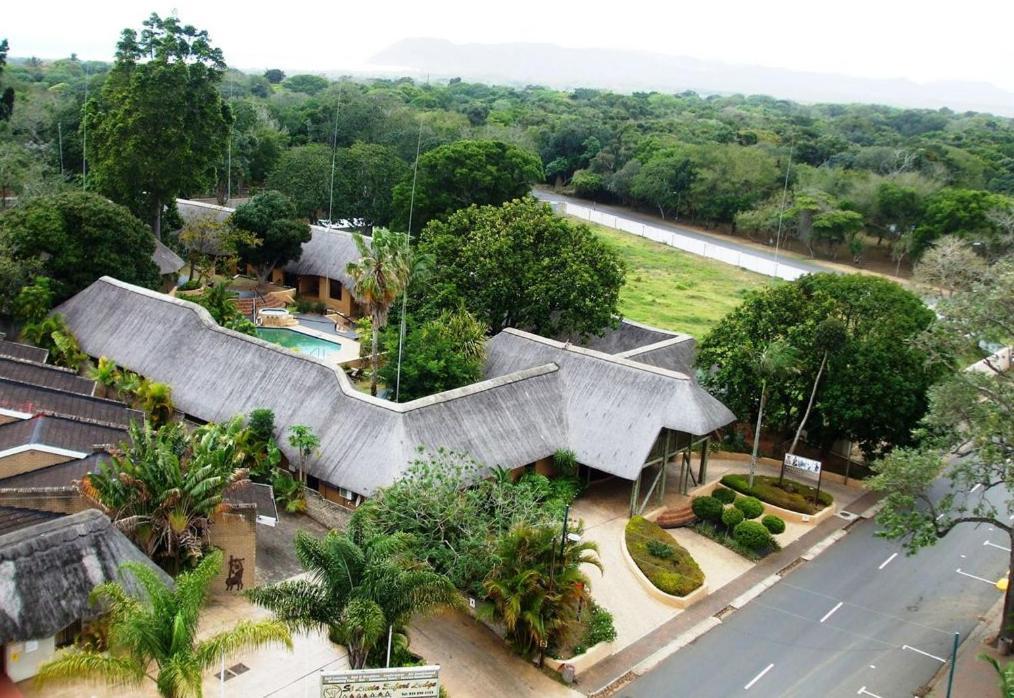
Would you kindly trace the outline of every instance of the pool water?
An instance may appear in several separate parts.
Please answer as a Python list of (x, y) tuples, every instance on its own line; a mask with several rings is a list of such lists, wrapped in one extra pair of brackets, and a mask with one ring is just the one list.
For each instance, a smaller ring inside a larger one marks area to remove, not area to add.
[(340, 343), (323, 339), (292, 330), (281, 328), (257, 328), (257, 336), (265, 340), (307, 355), (326, 360), (336, 356), (341, 349)]

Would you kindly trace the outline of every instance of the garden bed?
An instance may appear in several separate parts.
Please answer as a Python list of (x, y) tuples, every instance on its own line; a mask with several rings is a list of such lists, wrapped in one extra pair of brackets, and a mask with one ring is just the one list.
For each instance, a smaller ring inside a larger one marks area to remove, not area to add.
[(778, 543), (772, 538), (770, 544), (766, 549), (754, 550), (740, 543), (722, 525), (704, 521), (698, 521), (687, 527), (691, 530), (721, 545), (747, 559), (753, 561), (759, 561), (771, 553), (781, 549)]
[(636, 515), (627, 524), (625, 530), (625, 543), (627, 551), (637, 568), (657, 589), (668, 595), (679, 597), (686, 597), (704, 585), (704, 574), (692, 556), (667, 533), (656, 524)]
[[(833, 496), (826, 492), (820, 492), (818, 500), (816, 488), (785, 478), (780, 487), (778, 482), (779, 478), (772, 476), (755, 475), (753, 488), (748, 485), (749, 477), (745, 474), (728, 474), (721, 478), (721, 484), (743, 494), (753, 496), (770, 505), (802, 514), (813, 515), (832, 505), (834, 501)], [(820, 504), (814, 504), (816, 499)]]

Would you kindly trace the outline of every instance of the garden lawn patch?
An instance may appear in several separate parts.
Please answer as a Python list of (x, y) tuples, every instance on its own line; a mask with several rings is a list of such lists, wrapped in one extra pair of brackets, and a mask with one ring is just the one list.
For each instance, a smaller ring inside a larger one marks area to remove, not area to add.
[[(628, 552), (640, 570), (657, 588), (666, 593), (677, 596), (685, 596), (702, 586), (704, 582), (704, 574), (692, 556), (658, 525), (639, 516), (634, 516), (627, 524), (625, 530), (625, 539)], [(653, 541), (667, 545), (674, 552), (669, 558), (661, 558), (654, 555), (649, 551), (649, 544)]]
[(727, 474), (721, 480), (721, 484), (746, 495), (752, 496), (774, 506), (800, 513), (812, 515), (833, 504), (833, 496), (826, 492), (821, 492), (819, 498), (820, 505), (816, 506), (813, 502), (816, 492), (815, 488), (786, 478), (780, 488), (778, 484), (778, 478), (773, 476), (755, 476), (752, 489), (748, 484), (748, 476), (744, 474)]

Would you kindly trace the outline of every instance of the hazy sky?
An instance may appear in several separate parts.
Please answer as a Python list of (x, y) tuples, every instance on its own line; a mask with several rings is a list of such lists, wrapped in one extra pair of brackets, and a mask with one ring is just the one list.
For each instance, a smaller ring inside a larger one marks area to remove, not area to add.
[(458, 42), (490, 43), (523, 41), (553, 43), (564, 46), (630, 49), (748, 64), (867, 77), (983, 81), (1014, 91), (1014, 43), (1009, 36), (1014, 25), (1014, 3), (1009, 0), (922, 0), (765, 0), (703, 0), (689, 4), (680, 0), (587, 2), (449, 0), (356, 2), (180, 0), (161, 5), (122, 0), (25, 2), (7, 1), (0, 15), (0, 36), (9, 38), (12, 56), (60, 57), (75, 52), (83, 58), (110, 59), (121, 28), (137, 27), (152, 9), (167, 15), (175, 9), (182, 21), (208, 30), (214, 44), (222, 48), (230, 65), (250, 69), (277, 68), (325, 71), (362, 66), (373, 53), (404, 37), (436, 37)]

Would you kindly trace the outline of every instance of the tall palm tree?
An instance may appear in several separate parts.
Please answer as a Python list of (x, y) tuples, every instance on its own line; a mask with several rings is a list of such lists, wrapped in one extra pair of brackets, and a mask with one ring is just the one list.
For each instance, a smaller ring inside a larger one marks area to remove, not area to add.
[(177, 576), (173, 586), (168, 585), (149, 568), (139, 563), (125, 563), (120, 570), (132, 575), (144, 590), (146, 598), (144, 602), (130, 595), (121, 582), (112, 582), (98, 586), (92, 593), (92, 602), (100, 602), (108, 606), (108, 651), (70, 649), (41, 667), (35, 680), (39, 686), (61, 681), (97, 680), (114, 685), (140, 686), (146, 678), (153, 680), (159, 695), (168, 698), (201, 697), (203, 674), (217, 664), (225, 654), (275, 643), (283, 643), (291, 652), (292, 646), (291, 633), (285, 624), (277, 621), (241, 621), (232, 628), (202, 640), (196, 638), (200, 611), (207, 598), (209, 585), (221, 569), (222, 553), (217, 550), (204, 558), (194, 570)]
[(775, 382), (783, 379), (792, 373), (797, 372), (799, 363), (799, 354), (787, 341), (778, 339), (769, 343), (760, 356), (755, 369), (761, 378), (761, 392), (749, 471), (749, 487), (753, 487), (763, 416), (767, 399), (769, 382)]
[(568, 537), (561, 542), (561, 532), (557, 527), (520, 524), (511, 529), (497, 544), (496, 562), (483, 584), (488, 600), (480, 609), (481, 616), (501, 623), (505, 626), (518, 650), (529, 657), (537, 647), (541, 667), (546, 650), (558, 647), (572, 634), (580, 602), (588, 602), (589, 580), (580, 569), (581, 565), (590, 564), (602, 569), (595, 542), (580, 540), (581, 525), (574, 526), (569, 530), (577, 535), (576, 540)]
[(376, 397), (380, 332), (386, 324), (391, 306), (397, 298), (407, 287), (413, 267), (411, 250), (408, 235), (401, 233), (396, 233), (383, 228), (375, 228), (369, 244), (358, 233), (353, 236), (361, 258), (347, 265), (347, 271), (354, 281), (353, 293), (357, 300), (368, 309), (372, 323), (371, 372), (371, 394)]
[(245, 457), (239, 440), (243, 430), (241, 417), (223, 425), (207, 424), (188, 435), (179, 423), (170, 423), (155, 431), (149, 424), (132, 424), (129, 430), (129, 442), (123, 445), (123, 452), (82, 480), (82, 492), (100, 504), (115, 522), (151, 557), (171, 574), (199, 561), (207, 546), (211, 518), (221, 503), (226, 490), (235, 483), (245, 480), (247, 472), (239, 466)]
[(286, 581), (248, 591), (247, 595), (254, 602), (273, 611), (279, 619), (296, 629), (327, 629), (331, 640), (347, 647), (352, 669), (364, 668), (371, 652), (385, 632), (391, 629), (402, 634), (413, 616), (444, 606), (458, 606), (461, 599), (449, 580), (412, 556), (410, 552), (411, 538), (404, 534), (374, 536), (360, 543), (345, 533), (333, 530), (320, 540), (302, 531), (296, 533), (295, 548), (298, 561), (309, 574), (308, 578)]

